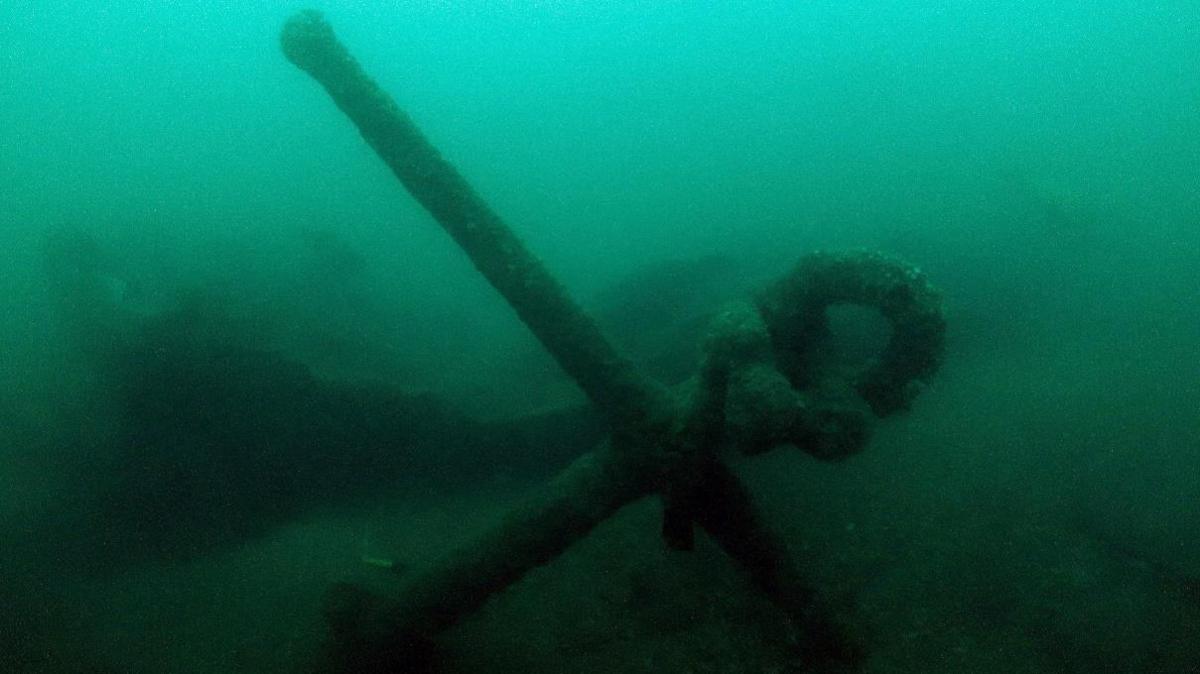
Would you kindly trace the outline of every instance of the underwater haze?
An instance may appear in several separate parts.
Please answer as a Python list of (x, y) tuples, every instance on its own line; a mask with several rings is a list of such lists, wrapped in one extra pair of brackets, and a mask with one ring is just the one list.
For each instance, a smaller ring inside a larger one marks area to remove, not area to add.
[[(606, 422), (452, 240), (400, 184), (326, 92), (282, 55), (279, 30), (298, 10), (319, 9), (352, 54), (646, 376), (686, 388), (709, 321), (725, 303), (757, 292), (811, 251), (875, 250), (915, 265), (944, 296), (946, 355), (907, 412), (874, 422), (868, 447), (834, 464), (787, 447), (728, 461), (813, 582), (862, 639), (864, 673), (1200, 672), (1200, 6), (1191, 0), (1062, 2), (650, 2), (624, 1), (200, 2), (5, 0), (0, 8), (0, 672), (288, 672), (312, 670), (330, 634), (327, 588), (348, 581), (385, 595), (484, 532), (565, 465), (606, 440)], [(690, 553), (666, 549), (659, 502), (637, 500), (437, 638), (436, 667), (445, 672), (806, 672), (783, 620), (717, 545), (702, 537)], [(869, 365), (892, 333), (875, 315), (839, 314), (841, 350)]]

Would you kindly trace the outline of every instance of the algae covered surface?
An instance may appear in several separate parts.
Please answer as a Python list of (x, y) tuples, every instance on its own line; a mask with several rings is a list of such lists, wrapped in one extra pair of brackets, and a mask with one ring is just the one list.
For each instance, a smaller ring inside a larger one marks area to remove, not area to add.
[[(1200, 672), (1200, 223), (1199, 10), (1186, 2), (990, 3), (383, 3), (328, 2), (319, 8), (361, 64), (439, 151), (538, 261), (537, 279), (557, 288), (645, 378), (682, 391), (700, 370), (705, 334), (730, 301), (761, 297), (814, 251), (876, 251), (914, 266), (940, 296), (947, 334), (938, 369), (902, 397), (907, 410), (871, 422), (863, 450), (831, 463), (788, 447), (722, 456), (809, 579), (856, 635), (863, 672)], [(323, 649), (352, 619), (357, 593), (390, 596), (492, 530), (557, 473), (606, 441), (610, 424), (447, 235), (395, 179), (329, 97), (284, 57), (279, 30), (305, 3), (8, 2), (0, 11), (0, 584), (0, 672), (291, 672), (321, 669)], [(639, 498), (438, 634), (411, 662), (443, 672), (807, 672), (787, 617), (706, 534), (681, 551), (664, 542), (662, 502)], [(933, 358), (907, 348), (881, 312), (844, 304), (805, 311), (803, 297), (770, 308), (800, 327), (825, 312), (819, 348), (782, 367), (790, 383), (871, 412), (841, 378), (908, 354), (925, 374)]]

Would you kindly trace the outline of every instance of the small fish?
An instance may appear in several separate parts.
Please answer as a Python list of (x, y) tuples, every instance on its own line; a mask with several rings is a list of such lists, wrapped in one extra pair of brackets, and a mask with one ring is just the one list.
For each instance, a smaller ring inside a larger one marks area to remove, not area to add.
[(401, 563), (393, 559), (368, 555), (362, 555), (360, 561), (369, 566), (397, 574), (401, 574), (407, 572), (407, 565)]

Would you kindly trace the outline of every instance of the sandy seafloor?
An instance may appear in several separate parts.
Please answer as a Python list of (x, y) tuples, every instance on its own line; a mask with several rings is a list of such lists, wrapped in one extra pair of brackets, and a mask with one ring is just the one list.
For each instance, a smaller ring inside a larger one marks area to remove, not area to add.
[[(1046, 339), (1032, 330), (969, 356), (953, 357), (910, 414), (883, 423), (867, 452), (839, 465), (821, 464), (786, 449), (738, 465), (767, 512), (838, 604), (849, 608), (870, 649), (866, 672), (1191, 672), (1200, 666), (1200, 603), (1186, 576), (1200, 564), (1193, 521), (1180, 518), (1177, 508), (1191, 500), (1197, 477), (1152, 457), (1193, 442), (1195, 411), (1190, 398), (1115, 386), (1145, 346), (1120, 339), (1106, 345)], [(127, 672), (283, 672), (303, 661), (323, 636), (319, 597), (328, 583), (352, 578), (385, 589), (391, 581), (387, 573), (361, 563), (362, 554), (389, 555), (417, 568), (490, 523), (521, 495), (523, 485), (500, 481), (476, 490), (381, 503), (375, 516), (314, 517), (232, 550), (183, 566), (138, 570), (63, 592), (86, 609), (76, 620), (88, 642)], [(800, 672), (784, 646), (774, 609), (747, 586), (718, 550), (704, 540), (692, 554), (666, 552), (658, 539), (658, 506), (647, 500), (628, 507), (553, 564), (537, 570), (444, 637), (445, 656), (453, 671), (596, 672)], [(1164, 382), (1177, 376), (1168, 358), (1155, 365), (1143, 358), (1138, 368), (1160, 367)]]

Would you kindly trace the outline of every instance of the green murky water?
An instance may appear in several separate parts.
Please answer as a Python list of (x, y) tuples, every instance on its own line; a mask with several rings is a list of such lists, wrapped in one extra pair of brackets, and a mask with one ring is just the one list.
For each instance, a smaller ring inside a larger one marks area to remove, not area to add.
[[(876, 249), (917, 264), (944, 293), (949, 330), (945, 363), (907, 413), (878, 422), (866, 452), (826, 465), (788, 448), (731, 462), (809, 576), (862, 634), (866, 672), (1194, 672), (1200, 670), (1200, 135), (1200, 9), (1193, 2), (857, 3), (429, 2), (358, 4), (333, 0), (319, 7), (360, 61), (644, 372), (672, 385), (694, 372), (702, 327), (722, 303), (760, 287), (810, 250)], [(0, 671), (25, 672), (302, 672), (328, 636), (321, 595), (346, 580), (386, 594), (489, 528), (522, 496), (605, 435), (580, 393), (429, 216), (399, 186), (324, 92), (279, 53), (278, 29), (302, 5), (288, 2), (4, 2), (0, 8)], [(440, 637), (438, 663), (448, 672), (803, 672), (777, 612), (706, 537), (688, 554), (663, 548), (657, 502), (644, 499), (623, 510), (553, 563), (531, 573)], [(878, 325), (849, 313), (837, 321), (845, 352), (869, 359), (879, 349)]]

